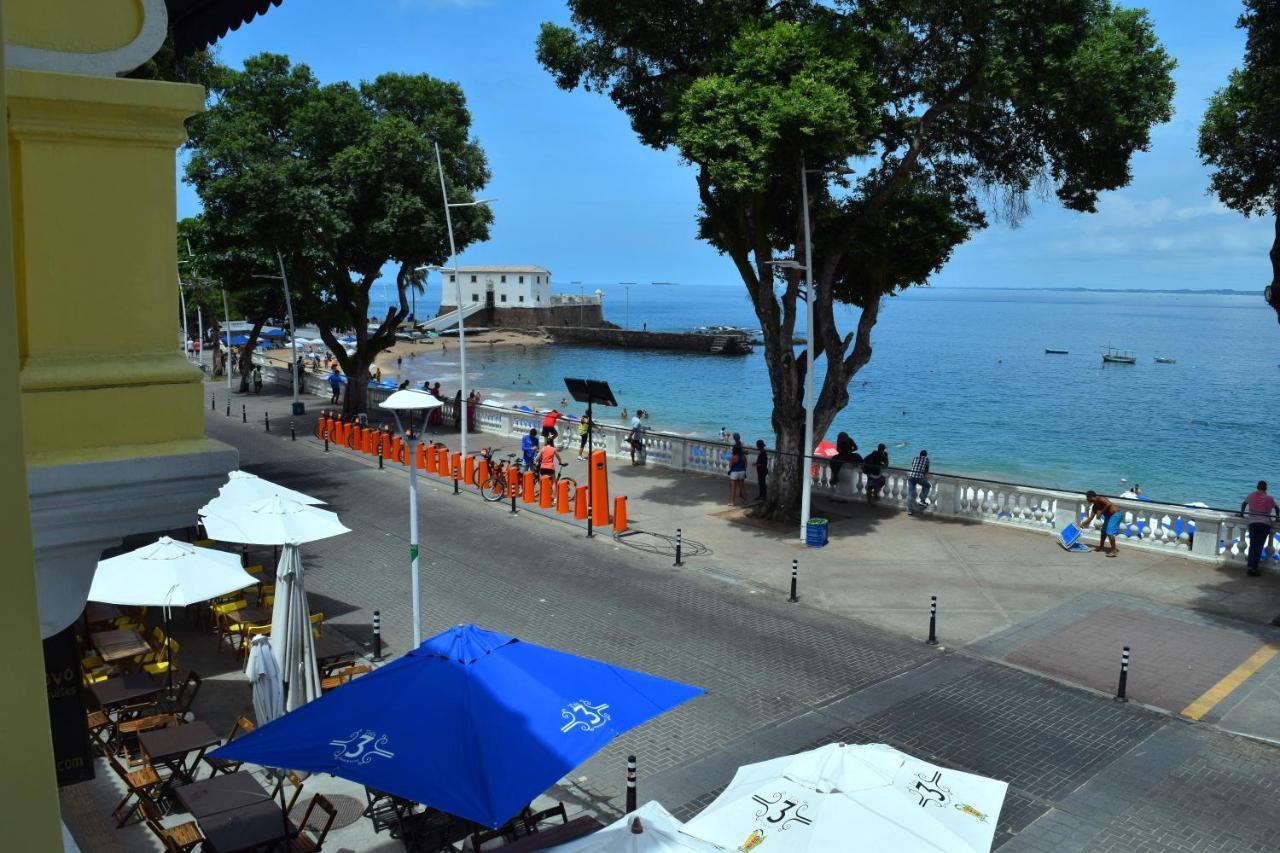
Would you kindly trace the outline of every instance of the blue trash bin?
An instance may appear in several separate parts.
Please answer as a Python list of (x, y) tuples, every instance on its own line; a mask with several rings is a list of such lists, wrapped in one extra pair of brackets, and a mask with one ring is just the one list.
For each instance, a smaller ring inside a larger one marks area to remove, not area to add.
[(809, 547), (822, 547), (826, 545), (828, 541), (828, 520), (824, 518), (812, 518), (807, 522), (806, 529), (806, 545)]

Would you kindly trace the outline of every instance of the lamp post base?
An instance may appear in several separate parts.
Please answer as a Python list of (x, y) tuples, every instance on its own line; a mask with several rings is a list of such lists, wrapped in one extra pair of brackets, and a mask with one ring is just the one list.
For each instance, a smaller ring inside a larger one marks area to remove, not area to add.
[(296, 402), (292, 404), (292, 414), (295, 416), (303, 415), (305, 412), (305, 404), (302, 402)]

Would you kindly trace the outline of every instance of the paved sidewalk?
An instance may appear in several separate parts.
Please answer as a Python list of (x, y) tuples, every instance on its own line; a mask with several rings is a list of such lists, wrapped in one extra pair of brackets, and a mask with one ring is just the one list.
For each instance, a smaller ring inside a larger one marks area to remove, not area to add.
[[(708, 550), (674, 569), (663, 540), (645, 536), (587, 541), (564, 520), (536, 518), (526, 507), (515, 517), (431, 476), (422, 480), (425, 621), (430, 632), (457, 621), (476, 621), (537, 641), (702, 685), (708, 694), (620, 739), (557, 786), (556, 796), (609, 817), (621, 800), (621, 759), (630, 751), (641, 755), (641, 793), (687, 815), (712, 798), (738, 764), (834, 740), (887, 742), (937, 762), (1011, 781), (996, 843), (1009, 850), (1280, 849), (1280, 817), (1257, 805), (1280, 784), (1280, 750), (1215, 730), (1217, 726), (1265, 737), (1275, 659), (1246, 674), (1239, 669), (1280, 635), (1268, 626), (1277, 579), (1254, 580), (1180, 559), (1124, 550), (1118, 559), (1061, 553), (1048, 537), (995, 527), (912, 519), (856, 505), (841, 508), (830, 547), (811, 551), (791, 542), (791, 530), (751, 523), (719, 506), (728, 488), (718, 479), (612, 464), (611, 492), (628, 494), (634, 527), (668, 534), (677, 526)], [(250, 398), (251, 425), (223, 416), (221, 388), (218, 413), (207, 413), (209, 433), (240, 448), (244, 467), (328, 500), (355, 532), (308, 547), (309, 586), (336, 627), (365, 639), (372, 609), (380, 608), (391, 654), (407, 646), (404, 472), (345, 451), (323, 452), (305, 428), (295, 444), (287, 441), (288, 397)], [(1131, 629), (1156, 634), (1154, 649), (1136, 639), (1130, 704), (1112, 702), (1119, 649)], [(924, 646), (929, 594), (939, 595), (941, 648)], [(801, 559), (800, 604), (785, 602), (791, 558)], [(1196, 693), (1216, 698), (1193, 723), (1178, 705)], [(1079, 667), (1057, 650), (1059, 642), (1078, 650)], [(273, 435), (262, 431), (261, 410), (272, 411)]]

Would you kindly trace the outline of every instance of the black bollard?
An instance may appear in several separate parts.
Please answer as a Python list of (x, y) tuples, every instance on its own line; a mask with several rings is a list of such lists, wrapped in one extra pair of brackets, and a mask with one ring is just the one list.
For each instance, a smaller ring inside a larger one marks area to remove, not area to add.
[(798, 560), (793, 558), (791, 570), (790, 596), (788, 600), (791, 604), (798, 602)]
[(216, 396), (211, 394), (211, 411), (216, 411)]
[(1130, 647), (1125, 646), (1123, 648), (1120, 674), (1117, 693), (1115, 697), (1115, 701), (1124, 703), (1128, 701), (1126, 696), (1127, 682), (1130, 659)]
[(629, 755), (627, 761), (626, 812), (630, 813), (635, 811), (637, 807), (636, 768), (636, 755)]
[(264, 413), (264, 419), (266, 432), (270, 432), (270, 428), (269, 413)]
[(231, 403), (230, 398), (228, 398), (225, 411), (225, 416), (230, 418), (231, 410)]
[(377, 451), (378, 467), (380, 471), (384, 468), (384, 456), (383, 441), (380, 435), (377, 445)]
[(242, 423), (247, 423), (247, 406), (242, 403)]
[(937, 595), (931, 595), (929, 629), (929, 635), (926, 642), (930, 645), (937, 645), (938, 642), (936, 632)]
[(329, 431), (327, 425), (326, 424), (323, 435), (324, 441), (324, 451), (329, 453)]
[(458, 496), (459, 492), (459, 481), (456, 470), (453, 470), (453, 494)]
[(677, 528), (676, 532), (675, 557), (675, 561), (673, 565), (678, 567), (683, 565), (682, 560), (682, 532), (680, 528)]
[(381, 639), (380, 630), (380, 611), (375, 610), (373, 614), (373, 631), (372, 635), (373, 649), (373, 660), (380, 661), (382, 657)]
[(294, 421), (290, 420), (290, 435), (291, 441), (296, 441), (296, 433)]
[[(519, 514), (516, 505), (516, 492), (517, 490), (508, 485), (508, 490), (510, 493), (511, 503), (510, 514)], [(508, 478), (514, 476), (519, 483), (520, 473), (519, 464), (514, 464), (507, 467), (507, 474)]]

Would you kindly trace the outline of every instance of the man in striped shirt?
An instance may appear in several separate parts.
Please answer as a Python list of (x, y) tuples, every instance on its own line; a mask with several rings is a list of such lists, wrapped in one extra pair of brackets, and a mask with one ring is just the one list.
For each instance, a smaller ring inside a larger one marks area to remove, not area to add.
[(926, 480), (930, 465), (927, 450), (922, 449), (911, 463), (908, 480), (908, 515), (914, 515), (914, 510), (917, 504), (917, 489), (920, 488), (919, 506), (923, 507), (928, 505), (927, 499), (932, 485)]

